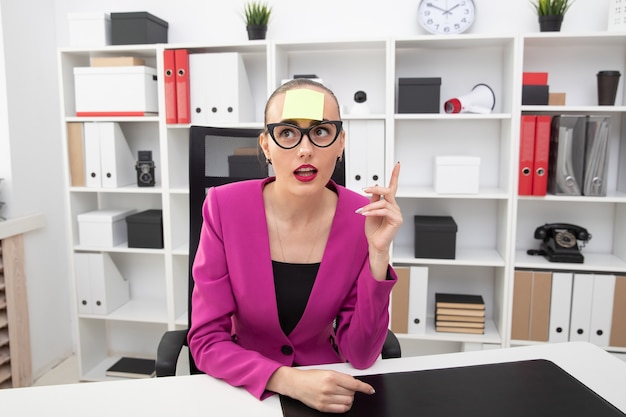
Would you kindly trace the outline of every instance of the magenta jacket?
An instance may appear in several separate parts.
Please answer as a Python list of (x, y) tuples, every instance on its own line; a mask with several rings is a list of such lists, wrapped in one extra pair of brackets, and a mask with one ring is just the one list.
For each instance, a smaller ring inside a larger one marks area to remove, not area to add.
[[(364, 231), (364, 216), (355, 213), (356, 209), (369, 203), (367, 198), (331, 182), (328, 187), (335, 188), (338, 194), (337, 209), (318, 274), (302, 318), (288, 337), (283, 332), (279, 323), (267, 227), (262, 192), (264, 185), (274, 179), (244, 181), (209, 189), (203, 208), (203, 223), (198, 250), (193, 267), (195, 285), (192, 297), (193, 308), (188, 339), (190, 350), (199, 369), (234, 386), (242, 386), (260, 400), (272, 394), (264, 389), (272, 374), (282, 365), (313, 365), (348, 361), (356, 368), (368, 368), (379, 356), (387, 333), (389, 296), (397, 277), (390, 266), (390, 280), (377, 282), (369, 271), (368, 246)], [(336, 316), (338, 328), (335, 335), (332, 327)]]

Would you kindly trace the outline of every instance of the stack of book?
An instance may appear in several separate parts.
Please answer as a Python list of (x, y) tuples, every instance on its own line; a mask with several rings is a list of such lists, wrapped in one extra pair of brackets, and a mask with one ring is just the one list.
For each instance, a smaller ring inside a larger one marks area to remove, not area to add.
[(484, 334), (485, 322), (485, 307), (483, 299), (481, 295), (438, 293), (435, 294), (436, 307), (435, 322), (437, 332), (465, 333)]

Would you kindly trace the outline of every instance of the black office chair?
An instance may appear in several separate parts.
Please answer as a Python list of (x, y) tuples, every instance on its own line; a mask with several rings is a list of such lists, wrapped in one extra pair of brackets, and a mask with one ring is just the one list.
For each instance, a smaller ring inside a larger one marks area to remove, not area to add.
[[(191, 268), (199, 242), (202, 219), (201, 209), (206, 195), (206, 189), (210, 187), (251, 178), (251, 176), (243, 177), (225, 176), (226, 154), (231, 155), (236, 147), (256, 147), (259, 133), (258, 129), (244, 129), (191, 126), (190, 131), (189, 154), (189, 201), (190, 215), (188, 293), (188, 322), (191, 323), (191, 295), (194, 283), (191, 272)], [(168, 331), (163, 335), (157, 350), (156, 369), (156, 377), (176, 375), (176, 370), (178, 359), (184, 346), (187, 346), (187, 337), (188, 329)], [(397, 337), (389, 330), (381, 354), (384, 359), (401, 357), (401, 349)], [(343, 161), (337, 165), (333, 178), (338, 184), (345, 184), (345, 167)], [(202, 373), (197, 368), (193, 359), (189, 353), (189, 373), (193, 374)], [(260, 171), (253, 176), (260, 177), (267, 176), (266, 172)]]

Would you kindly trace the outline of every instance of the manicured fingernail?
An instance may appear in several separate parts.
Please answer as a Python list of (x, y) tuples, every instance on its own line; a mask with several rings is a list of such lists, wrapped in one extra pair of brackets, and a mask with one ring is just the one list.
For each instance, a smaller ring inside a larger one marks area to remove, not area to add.
[(364, 207), (361, 207), (357, 209), (356, 208), (355, 213), (360, 214), (361, 214), (361, 211), (362, 213)]
[(371, 392), (369, 393), (371, 394), (375, 394), (375, 389), (372, 388)]

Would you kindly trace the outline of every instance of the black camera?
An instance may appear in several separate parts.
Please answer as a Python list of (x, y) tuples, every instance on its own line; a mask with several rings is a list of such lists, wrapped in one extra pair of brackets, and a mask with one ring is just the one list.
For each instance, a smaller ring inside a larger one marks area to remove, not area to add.
[(152, 151), (138, 151), (138, 160), (136, 164), (137, 180), (137, 185), (140, 187), (147, 187), (155, 185), (155, 174), (154, 176), (155, 167), (154, 163), (152, 159)]

